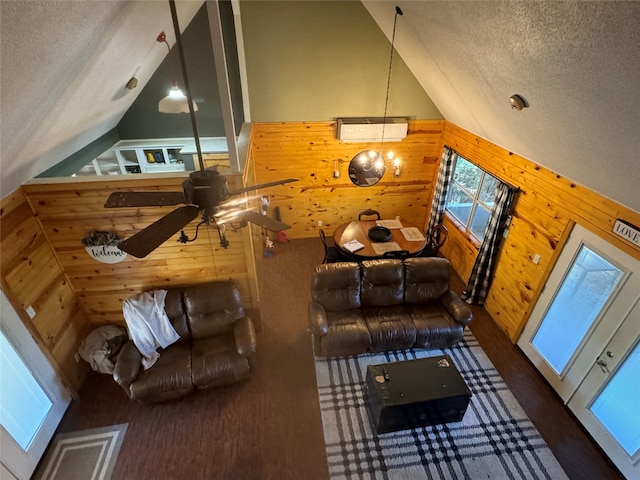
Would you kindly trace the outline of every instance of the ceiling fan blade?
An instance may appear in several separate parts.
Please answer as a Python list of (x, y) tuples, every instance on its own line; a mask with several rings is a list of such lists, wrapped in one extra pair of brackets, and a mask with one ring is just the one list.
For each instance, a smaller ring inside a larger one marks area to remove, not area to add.
[(268, 187), (280, 185), (297, 181), (300, 179), (288, 178), (290, 179), (285, 179), (277, 181), (261, 184), (246, 187), (236, 190), (228, 192), (231, 195), (237, 194)]
[(238, 216), (250, 222), (260, 226), (266, 228), (271, 231), (277, 232), (288, 229), (291, 227), (284, 223), (253, 211), (244, 211)]
[(182, 203), (187, 203), (183, 192), (113, 192), (106, 201), (104, 207), (108, 208), (129, 207), (160, 206), (171, 206), (178, 205)]
[(197, 217), (200, 211), (199, 207), (189, 205), (181, 207), (166, 215), (131, 237), (125, 240), (118, 245), (119, 249), (138, 258), (143, 258)]

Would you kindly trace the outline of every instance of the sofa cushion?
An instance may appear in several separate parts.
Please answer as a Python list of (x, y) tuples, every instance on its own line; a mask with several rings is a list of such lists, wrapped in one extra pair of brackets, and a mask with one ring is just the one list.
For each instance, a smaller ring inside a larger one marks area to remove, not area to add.
[(234, 336), (232, 334), (194, 340), (192, 348), (192, 382), (200, 390), (231, 384), (248, 378), (250, 374), (250, 367), (247, 358), (239, 354), (236, 349)]
[(192, 338), (199, 339), (232, 331), (234, 323), (245, 315), (239, 291), (231, 281), (216, 281), (197, 285), (184, 290), (184, 303)]
[(437, 300), (449, 291), (449, 262), (446, 258), (434, 257), (425, 258), (421, 257), (410, 258), (405, 260), (405, 275), (406, 289), (404, 295), (405, 302), (409, 304), (429, 303)]
[(366, 352), (371, 344), (371, 338), (366, 324), (360, 310), (355, 309), (332, 312), (327, 312), (327, 322), (329, 326), (327, 333), (321, 337), (320, 348), (319, 352), (315, 344), (316, 350), (316, 355), (335, 356), (344, 356), (357, 355)]
[(189, 342), (178, 342), (160, 352), (160, 356), (154, 365), (145, 371), (141, 369), (137, 379), (130, 386), (131, 399), (152, 402), (160, 402), (180, 397), (195, 390), (191, 378), (191, 346)]
[(362, 312), (371, 337), (371, 344), (369, 351), (374, 352), (398, 350), (402, 350), (410, 348), (415, 344), (416, 336), (415, 327), (404, 307), (400, 305), (376, 308), (376, 307), (363, 308)]
[(406, 305), (405, 307), (415, 327), (416, 332), (415, 345), (417, 347), (429, 349), (438, 349), (448, 347), (460, 341), (463, 337), (464, 326), (454, 320), (443, 306), (439, 303), (435, 303), (430, 305)]
[(346, 262), (338, 263), (324, 264), (317, 266), (312, 276), (311, 287), (311, 292), (312, 300), (316, 301), (322, 305), (328, 311), (332, 311), (347, 310), (361, 307), (361, 298), (360, 293), (361, 287), (360, 268), (357, 263)]
[(184, 307), (182, 295), (183, 289), (168, 289), (165, 301), (165, 311), (172, 325), (180, 337), (180, 342), (191, 338), (191, 336), (187, 321), (187, 316)]
[[(454, 293), (449, 290), (449, 261), (443, 258), (410, 258), (403, 261), (394, 259), (380, 259), (363, 261), (359, 269), (356, 263), (327, 264), (316, 267), (311, 284), (311, 300), (308, 310), (308, 322), (313, 341), (315, 355), (327, 357), (357, 355), (365, 352), (366, 344), (369, 352), (377, 352), (409, 349), (415, 346), (430, 349), (449, 347), (462, 339), (464, 327), (472, 320), (472, 314), (467, 305)], [(358, 296), (358, 284), (361, 288)]]
[(363, 307), (400, 305), (403, 304), (405, 283), (403, 262), (401, 260), (387, 259), (382, 260), (370, 260), (362, 262), (361, 266), (362, 272), (362, 288), (361, 299)]

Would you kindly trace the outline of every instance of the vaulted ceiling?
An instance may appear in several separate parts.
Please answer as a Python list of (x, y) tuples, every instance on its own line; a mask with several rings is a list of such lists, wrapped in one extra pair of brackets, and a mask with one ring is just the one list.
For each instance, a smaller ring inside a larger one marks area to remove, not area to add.
[[(402, 20), (409, 28), (398, 28), (397, 49), (446, 119), (496, 144), (542, 165), (635, 210), (640, 212), (640, 89), (636, 86), (640, 77), (640, 2), (528, 1), (487, 1), (471, 2), (402, 1), (394, 2), (404, 10)], [(390, 32), (392, 19), (384, 2), (364, 1), (365, 5), (386, 32)], [(508, 99), (513, 94), (519, 94), (527, 100), (529, 107), (521, 111), (511, 110)]]
[[(405, 14), (398, 20), (396, 48), (445, 119), (640, 212), (640, 89), (636, 88), (640, 77), (640, 2), (526, 1), (361, 1), (389, 39), (392, 31), (394, 5), (399, 5)], [(124, 90), (122, 82), (135, 75), (143, 86), (167, 53), (156, 45), (155, 37), (162, 28), (173, 38), (169, 7), (164, 1), (1, 1), (0, 23), (1, 45), (1, 146), (2, 196), (113, 128), (134, 100), (138, 90)], [(180, 24), (184, 29), (203, 2), (177, 1)], [(508, 99), (513, 93), (523, 96), (530, 106), (522, 111), (511, 110)]]
[[(169, 44), (174, 45), (175, 39), (168, 1), (113, 1), (1, 0), (0, 5), (1, 73), (1, 195), (5, 196), (20, 185), (77, 151), (115, 127), (167, 54), (167, 48), (156, 41), (156, 36), (165, 30)], [(178, 1), (176, 5), (180, 26), (183, 31), (204, 1)], [(138, 79), (138, 88), (129, 91), (123, 87), (133, 75)]]

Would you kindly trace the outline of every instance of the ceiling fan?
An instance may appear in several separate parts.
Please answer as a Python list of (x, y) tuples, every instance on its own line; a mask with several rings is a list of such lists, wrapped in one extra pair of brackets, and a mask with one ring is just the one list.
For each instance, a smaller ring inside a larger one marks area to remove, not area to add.
[(183, 192), (113, 192), (108, 198), (104, 206), (108, 208), (156, 206), (171, 206), (184, 204), (129, 238), (119, 243), (118, 248), (138, 258), (143, 258), (175, 234), (181, 231), (179, 241), (185, 243), (195, 240), (187, 237), (182, 229), (202, 212), (202, 220), (198, 227), (204, 224), (217, 226), (221, 246), (226, 248), (229, 244), (225, 236), (226, 225), (238, 220), (243, 227), (248, 221), (275, 232), (291, 228), (287, 224), (266, 216), (266, 210), (269, 204), (268, 197), (262, 197), (261, 208), (262, 214), (239, 205), (245, 201), (235, 202), (228, 201), (231, 196), (255, 190), (297, 181), (297, 179), (286, 179), (252, 186), (233, 191), (228, 191), (226, 178), (214, 169), (193, 171), (183, 183)]
[[(239, 221), (239, 228), (250, 222), (270, 230), (278, 232), (291, 227), (281, 221), (265, 216), (270, 201), (267, 196), (262, 196), (260, 206), (261, 213), (242, 207), (241, 203), (247, 203), (247, 199), (230, 200), (231, 196), (237, 195), (247, 192), (297, 181), (290, 178), (229, 191), (227, 187), (227, 179), (215, 169), (205, 169), (195, 118), (192, 95), (190, 90), (180, 33), (174, 1), (169, 0), (178, 51), (181, 63), (184, 84), (188, 101), (190, 115), (200, 169), (192, 172), (184, 182), (182, 192), (113, 192), (108, 198), (104, 206), (108, 208), (157, 206), (172, 206), (184, 204), (129, 238), (119, 243), (118, 248), (138, 258), (143, 258), (154, 250), (176, 233), (180, 232), (179, 242), (186, 243), (195, 240), (200, 226), (213, 224), (218, 230), (221, 247), (227, 248), (229, 243), (225, 236), (226, 225)], [(202, 212), (202, 220), (196, 229), (196, 236), (190, 240), (182, 229), (197, 217)]]

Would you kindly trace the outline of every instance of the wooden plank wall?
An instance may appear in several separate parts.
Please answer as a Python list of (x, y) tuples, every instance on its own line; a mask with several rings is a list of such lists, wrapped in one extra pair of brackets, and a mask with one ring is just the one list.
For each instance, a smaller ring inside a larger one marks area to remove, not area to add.
[[(304, 238), (317, 237), (319, 228), (323, 228), (329, 236), (339, 224), (356, 219), (359, 211), (368, 208), (376, 209), (386, 218), (395, 218), (397, 214), (404, 220), (423, 228), (428, 217), (433, 182), (436, 175), (442, 143), (442, 131), (445, 121), (410, 121), (408, 137), (401, 142), (385, 144), (403, 159), (401, 176), (396, 178), (389, 167), (382, 180), (374, 186), (365, 188), (356, 186), (348, 179), (348, 162), (359, 152), (366, 149), (379, 149), (379, 143), (343, 143), (335, 138), (335, 122), (275, 123), (259, 123), (253, 125), (250, 157), (254, 165), (256, 181), (260, 183), (291, 177), (300, 180), (273, 190), (272, 205), (280, 207), (283, 221), (293, 227), (286, 234), (291, 238)], [(334, 160), (339, 160), (341, 175), (336, 180), (332, 175)], [(324, 225), (318, 228), (318, 221)]]
[[(88, 365), (84, 362), (77, 363), (73, 357), (82, 339), (89, 330), (89, 321), (69, 280), (57, 258), (25, 196), (21, 188), (12, 194), (2, 199), (0, 214), (0, 257), (2, 289), (29, 331), (48, 357), (62, 379), (72, 390), (76, 392), (88, 372)], [(36, 314), (32, 320), (27, 313), (28, 307), (32, 307)]]
[[(248, 148), (246, 162), (243, 177), (244, 185), (255, 185), (257, 184), (255, 176), (255, 165), (252, 157), (250, 148)], [(251, 236), (251, 241), (256, 255), (262, 255), (263, 249), (263, 229), (249, 224), (249, 228)], [(251, 143), (251, 139), (249, 138), (248, 142)], [(264, 192), (268, 194), (272, 192)]]
[[(79, 301), (92, 324), (115, 323), (124, 324), (122, 313), (122, 302), (130, 296), (146, 290), (187, 285), (221, 279), (234, 279), (241, 292), (246, 308), (258, 307), (253, 297), (255, 274), (249, 267), (252, 254), (249, 235), (244, 228), (237, 231), (227, 230), (227, 237), (230, 242), (228, 249), (220, 248), (217, 229), (201, 227), (198, 237), (193, 243), (179, 244), (174, 236), (142, 260), (129, 255), (123, 262), (115, 264), (100, 263), (88, 255), (81, 241), (91, 231), (113, 231), (123, 238), (127, 238), (175, 208), (171, 207), (156, 207), (105, 209), (103, 205), (109, 194), (115, 191), (181, 191), (184, 178), (167, 175), (160, 175), (139, 177), (134, 175), (123, 178), (64, 183), (29, 184), (23, 187), (64, 270), (78, 296)], [(230, 189), (241, 186), (242, 178), (239, 174), (228, 176)], [(199, 217), (185, 228), (187, 235), (193, 238)]]
[[(485, 307), (490, 314), (515, 342), (525, 324), (572, 226), (577, 222), (636, 258), (640, 258), (640, 249), (610, 232), (616, 219), (623, 219), (635, 225), (640, 225), (640, 214), (631, 210), (526, 159), (506, 150), (454, 125), (447, 123), (444, 130), (443, 144), (448, 145), (468, 160), (501, 179), (521, 189), (513, 209), (513, 217), (508, 236), (503, 243), (495, 275)], [(457, 230), (453, 223), (445, 221), (450, 231), (450, 237), (440, 252), (452, 261), (452, 265), (462, 278), (467, 279), (474, 261), (477, 249), (465, 234)], [(534, 254), (539, 254), (541, 259), (538, 265), (533, 263)]]
[[(247, 270), (250, 281), (251, 297), (253, 304), (252, 318), (256, 324), (257, 329), (261, 330), (261, 322), (259, 306), (261, 300), (259, 294), (257, 279), (256, 255), (262, 255), (262, 245), (260, 241), (262, 228), (249, 223), (242, 231), (245, 244), (245, 251), (247, 251)], [(242, 185), (247, 186), (256, 185), (253, 164), (249, 159), (245, 159), (245, 164), (244, 171), (242, 175)], [(255, 191), (246, 193), (247, 198), (269, 193), (265, 191)], [(239, 152), (240, 156), (243, 153)]]
[[(568, 230), (576, 221), (639, 259), (640, 249), (610, 233), (616, 217), (640, 226), (640, 215), (540, 166), (444, 121), (411, 121), (406, 140), (391, 145), (403, 159), (402, 175), (396, 179), (388, 172), (378, 185), (367, 188), (353, 186), (347, 176), (348, 161), (359, 151), (380, 145), (342, 143), (335, 139), (335, 122), (254, 124), (249, 150), (247, 183), (262, 183), (290, 177), (301, 179), (297, 182), (269, 189), (273, 207), (280, 206), (283, 221), (293, 226), (286, 234), (291, 238), (317, 237), (319, 219), (328, 235), (340, 224), (354, 219), (362, 208), (375, 208), (389, 219), (399, 215), (406, 221), (425, 226), (440, 156), (444, 143), (492, 174), (522, 189), (515, 204), (510, 234), (504, 242), (486, 308), (514, 342), (523, 327), (560, 250)], [(146, 290), (231, 278), (239, 284), (245, 304), (257, 309), (258, 305), (251, 232), (248, 228), (226, 232), (231, 244), (227, 251), (219, 247), (216, 229), (204, 228), (195, 242), (185, 245), (170, 240), (144, 259), (129, 258), (114, 266), (93, 261), (80, 241), (92, 230), (114, 231), (126, 238), (170, 211), (172, 207), (156, 208), (103, 209), (103, 203), (113, 190), (179, 190), (183, 177), (158, 175), (151, 177), (85, 180), (71, 183), (32, 183), (3, 199), (1, 212), (2, 288), (27, 325), (55, 361), (69, 383), (76, 389), (85, 375), (72, 356), (88, 327), (108, 322), (122, 323), (121, 304), (128, 296)], [(462, 277), (467, 279), (477, 248), (450, 222), (450, 236), (442, 251)], [(333, 160), (342, 160), (340, 177), (332, 178)], [(241, 175), (231, 175), (230, 189), (243, 185)], [(38, 313), (32, 323), (25, 311), (30, 304)], [(193, 237), (196, 220), (185, 229)], [(537, 252), (542, 258), (538, 266), (531, 261)], [(253, 239), (261, 239), (254, 228)]]

